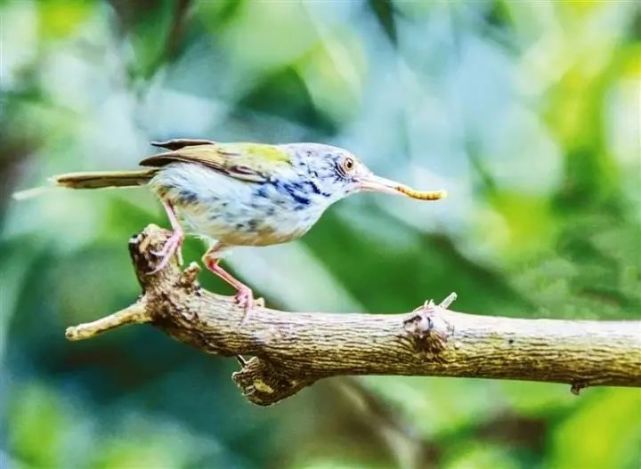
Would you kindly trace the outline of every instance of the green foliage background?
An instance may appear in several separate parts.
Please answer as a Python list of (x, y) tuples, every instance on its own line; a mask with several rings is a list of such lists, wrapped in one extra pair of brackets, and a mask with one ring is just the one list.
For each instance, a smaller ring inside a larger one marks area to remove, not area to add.
[[(291, 309), (388, 312), (407, 311), (432, 296), (438, 300), (454, 289), (460, 294), (457, 309), (484, 314), (561, 318), (640, 319), (641, 310), (640, 190), (641, 14), (633, 1), (351, 1), (337, 2), (217, 1), (0, 1), (0, 142), (0, 467), (280, 467), (633, 468), (641, 466), (641, 394), (631, 389), (586, 389), (578, 399), (563, 385), (436, 378), (371, 377), (323, 382), (267, 410), (246, 404), (230, 381), (234, 360), (208, 357), (171, 341), (148, 327), (129, 327), (85, 343), (67, 343), (62, 333), (67, 325), (96, 318), (129, 304), (138, 293), (126, 250), (126, 239), (150, 222), (166, 225), (157, 202), (142, 190), (90, 192), (54, 191), (20, 204), (10, 200), (11, 191), (41, 184), (51, 173), (133, 167), (149, 151), (148, 140), (183, 136), (266, 142), (317, 141), (348, 147), (380, 174), (430, 189), (447, 188), (451, 196), (442, 203), (426, 204), (381, 196), (358, 196), (334, 206), (303, 241), (270, 248), (237, 250), (228, 265), (274, 306)], [(186, 247), (187, 259), (197, 259), (204, 246), (192, 239)], [(226, 287), (203, 275), (205, 286), (222, 292)]]

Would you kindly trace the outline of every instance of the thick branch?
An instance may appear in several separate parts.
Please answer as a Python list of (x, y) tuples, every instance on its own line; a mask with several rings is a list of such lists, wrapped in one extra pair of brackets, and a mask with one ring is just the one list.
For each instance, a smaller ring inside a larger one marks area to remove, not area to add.
[(152, 224), (130, 241), (130, 251), (144, 295), (131, 307), (95, 322), (68, 328), (66, 337), (72, 340), (84, 339), (122, 324), (150, 322), (171, 336), (208, 353), (230, 356), (252, 356), (248, 361), (241, 359), (242, 369), (232, 377), (250, 401), (263, 405), (273, 404), (321, 378), (340, 375), (372, 374), (449, 376), (528, 380), (569, 383), (575, 392), (588, 385), (641, 386), (641, 321), (577, 321), (538, 319), (520, 319), (471, 315), (448, 310), (449, 303), (438, 305), (429, 302), (411, 313), (390, 315), (305, 313), (291, 313), (258, 307), (247, 316), (230, 298), (213, 294), (202, 289), (195, 280), (199, 270), (194, 263), (183, 272), (174, 263), (156, 274), (148, 275), (157, 261), (151, 252), (160, 249), (169, 234)]

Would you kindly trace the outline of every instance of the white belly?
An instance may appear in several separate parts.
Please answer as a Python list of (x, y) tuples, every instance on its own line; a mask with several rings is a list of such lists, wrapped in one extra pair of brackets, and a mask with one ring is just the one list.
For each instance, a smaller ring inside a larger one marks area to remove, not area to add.
[(266, 245), (282, 243), (298, 238), (304, 234), (313, 226), (327, 206), (324, 201), (312, 200), (307, 204), (302, 204), (300, 197), (293, 199), (291, 195), (272, 184), (242, 181), (225, 175), (214, 170), (197, 165), (177, 163), (163, 168), (151, 182), (152, 189), (162, 198), (171, 202), (186, 230), (191, 233), (212, 238), (228, 245)]

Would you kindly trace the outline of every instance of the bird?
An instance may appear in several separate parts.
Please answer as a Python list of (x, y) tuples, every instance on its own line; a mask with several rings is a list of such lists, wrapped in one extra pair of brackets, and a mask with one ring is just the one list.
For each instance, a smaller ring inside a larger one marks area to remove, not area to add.
[(339, 200), (359, 192), (377, 192), (400, 195), (421, 200), (438, 200), (447, 196), (445, 191), (417, 191), (405, 185), (376, 175), (352, 153), (339, 147), (317, 143), (264, 144), (260, 143), (226, 143), (201, 139), (180, 138), (150, 143), (164, 150), (145, 158), (139, 163), (143, 168), (134, 170), (66, 173), (52, 177), (53, 185), (74, 189), (89, 189), (146, 186), (158, 197), (166, 212), (171, 228), (171, 234), (161, 249), (153, 253), (159, 259), (150, 274), (154, 274), (166, 267), (175, 254), (182, 264), (181, 247), (186, 234), (199, 236), (212, 241), (201, 260), (208, 270), (236, 289), (235, 302), (247, 312), (256, 305), (252, 289), (220, 266), (220, 259), (231, 248), (241, 246), (264, 246), (288, 242), (302, 237), (319, 219), (325, 210)]

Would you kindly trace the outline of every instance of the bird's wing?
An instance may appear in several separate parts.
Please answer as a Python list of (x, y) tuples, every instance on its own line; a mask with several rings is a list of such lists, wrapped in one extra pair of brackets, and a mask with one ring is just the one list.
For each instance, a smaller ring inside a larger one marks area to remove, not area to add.
[(216, 142), (211, 140), (201, 139), (181, 138), (176, 139), (172, 139), (164, 141), (153, 141), (149, 143), (153, 146), (164, 148), (170, 150), (177, 150), (189, 146), (193, 146), (209, 144), (216, 144)]
[(263, 182), (269, 180), (274, 173), (283, 169), (291, 168), (291, 161), (289, 153), (277, 146), (272, 145), (249, 143), (212, 143), (210, 144), (199, 144), (191, 146), (185, 146), (176, 150), (154, 155), (143, 160), (139, 163), (144, 166), (161, 167), (174, 162), (197, 163), (221, 172), (235, 178), (255, 182)]

